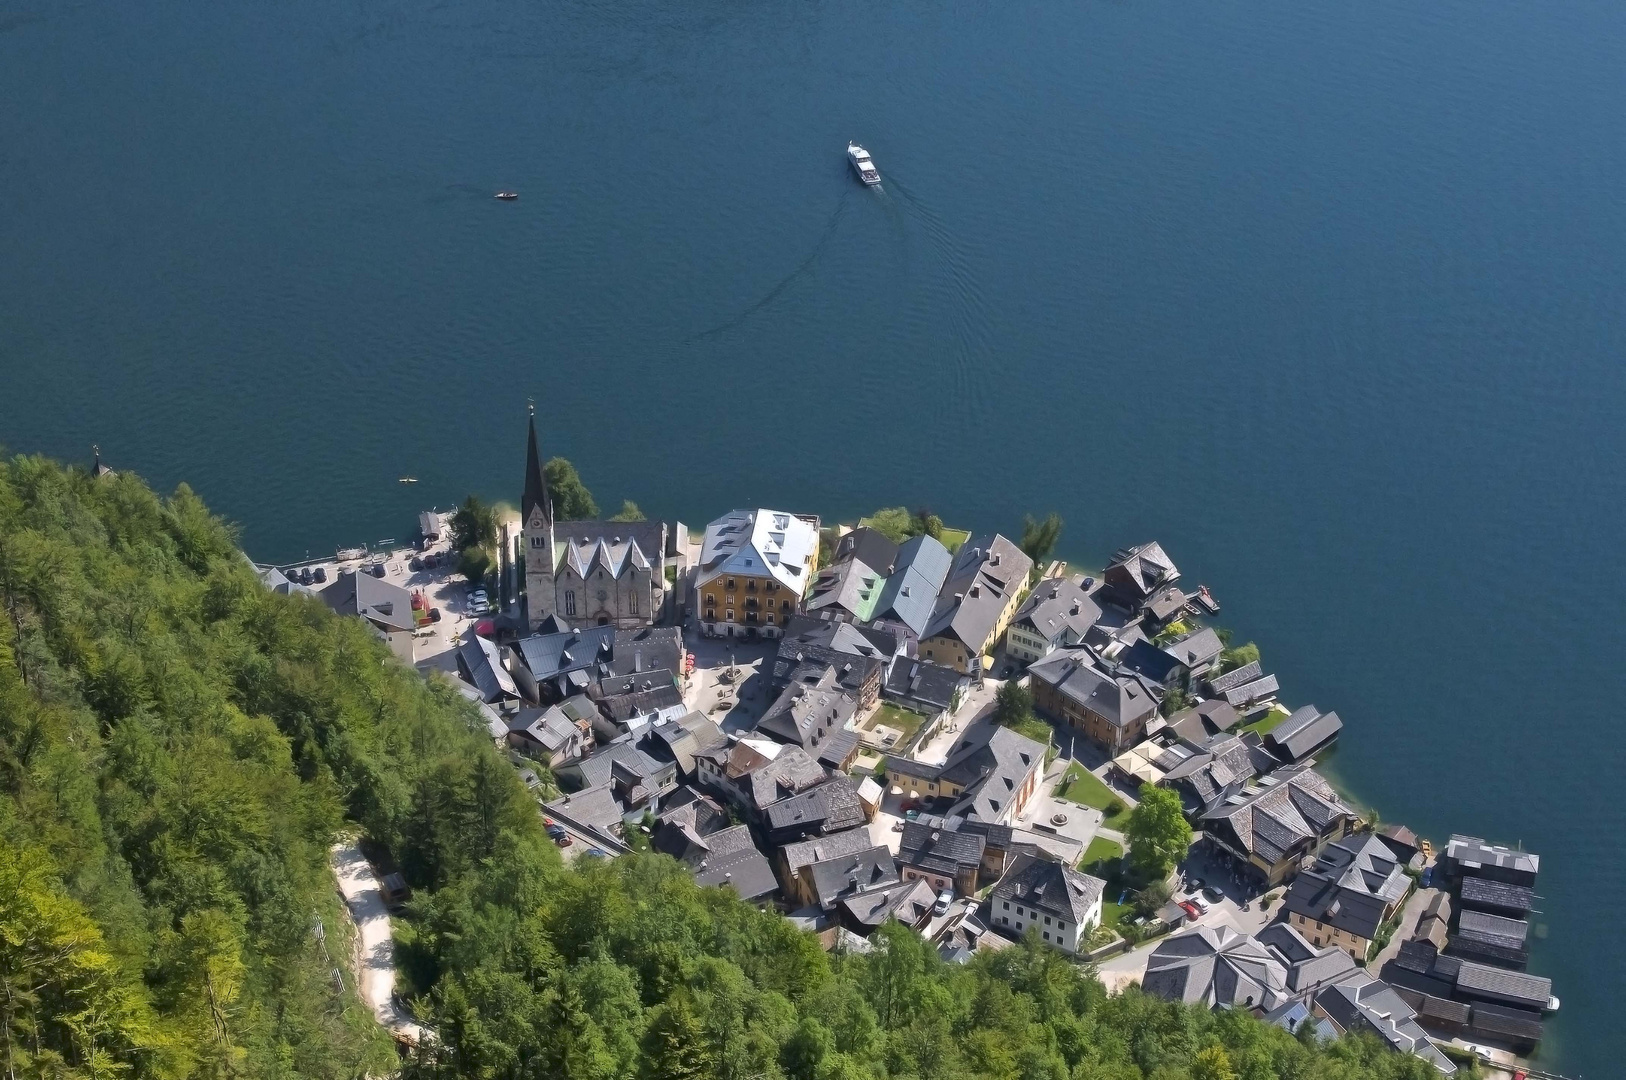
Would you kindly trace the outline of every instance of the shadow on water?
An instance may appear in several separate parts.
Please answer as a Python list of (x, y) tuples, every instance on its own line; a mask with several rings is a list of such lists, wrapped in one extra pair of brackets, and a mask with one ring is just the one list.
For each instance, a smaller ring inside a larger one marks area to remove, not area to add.
[(740, 326), (753, 316), (771, 305), (801, 278), (812, 270), (819, 260), (835, 233), (842, 217), (851, 192), (847, 191), (842, 194), (819, 239), (811, 252), (785, 277), (777, 283), (760, 298), (732, 319), (696, 334), (686, 340), (684, 344), (694, 344), (730, 331)]

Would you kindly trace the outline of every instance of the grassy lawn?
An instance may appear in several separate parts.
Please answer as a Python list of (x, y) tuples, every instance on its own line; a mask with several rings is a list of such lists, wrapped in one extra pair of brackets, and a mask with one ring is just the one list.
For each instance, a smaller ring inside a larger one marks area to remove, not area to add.
[(970, 534), (969, 530), (954, 529), (945, 526), (942, 530), (940, 536), (940, 541), (949, 552), (956, 552), (969, 538)]
[(1091, 842), (1079, 863), (1079, 868), (1084, 872), (1100, 877), (1106, 877), (1110, 865), (1116, 863), (1123, 855), (1123, 848), (1116, 842), (1098, 835)]
[[(1122, 799), (1103, 782), (1077, 764), (1069, 769), (1057, 794), (1062, 798), (1103, 811), (1103, 826), (1120, 831), (1127, 821), (1129, 811)], [(1112, 805), (1119, 808), (1116, 812), (1111, 810)]]
[(1234, 729), (1236, 734), (1252, 731), (1264, 736), (1284, 722), (1290, 714), (1274, 708), (1260, 719)]
[(1116, 930), (1120, 920), (1125, 917), (1133, 917), (1133, 908), (1127, 904), (1119, 904), (1103, 900), (1102, 907), (1102, 924), (1107, 927)]
[(883, 725), (903, 732), (896, 746), (900, 747), (916, 733), (926, 720), (925, 716), (890, 703), (882, 703), (866, 723), (866, 728), (872, 728), (877, 725)]

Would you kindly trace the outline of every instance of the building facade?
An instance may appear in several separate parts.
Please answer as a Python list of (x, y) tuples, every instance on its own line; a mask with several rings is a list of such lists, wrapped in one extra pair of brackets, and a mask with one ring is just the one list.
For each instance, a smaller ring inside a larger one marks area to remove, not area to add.
[(819, 519), (766, 509), (735, 510), (707, 525), (696, 582), (696, 606), (703, 631), (709, 636), (778, 638), (795, 613), (817, 570), (819, 543)]
[(921, 635), (919, 656), (964, 673), (981, 670), (986, 655), (991, 654), (1016, 612), (1032, 568), (1032, 560), (1007, 538), (994, 534), (974, 538), (960, 548), (938, 596), (932, 615)]
[(607, 625), (626, 628), (650, 625), (662, 615), (668, 592), (666, 572), (668, 542), (667, 527), (661, 522), (556, 521), (538, 450), (533, 411), (529, 425), (525, 484), (522, 502), (522, 543), (529, 629), (535, 631), (549, 616), (573, 626)]

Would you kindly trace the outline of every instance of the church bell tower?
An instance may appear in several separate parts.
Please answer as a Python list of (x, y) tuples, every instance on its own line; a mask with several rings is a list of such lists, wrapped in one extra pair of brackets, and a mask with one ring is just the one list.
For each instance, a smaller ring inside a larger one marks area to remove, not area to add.
[(555, 556), (553, 509), (539, 456), (533, 404), (530, 408), (525, 484), (521, 510), (522, 514), (526, 595), (529, 628), (534, 631), (542, 620), (555, 613), (554, 561)]

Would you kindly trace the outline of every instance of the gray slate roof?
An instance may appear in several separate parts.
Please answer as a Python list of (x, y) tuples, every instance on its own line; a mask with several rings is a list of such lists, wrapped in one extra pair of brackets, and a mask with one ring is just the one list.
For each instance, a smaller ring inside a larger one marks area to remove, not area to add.
[(816, 863), (858, 853), (874, 846), (867, 827), (860, 827), (841, 832), (832, 833), (785, 845), (779, 851), (788, 871), (793, 874), (802, 868)]
[(762, 715), (755, 729), (783, 742), (801, 746), (811, 754), (818, 754), (825, 743), (842, 730), (857, 710), (857, 699), (839, 687), (839, 673), (835, 667), (827, 667), (821, 672), (808, 671), (800, 678), (792, 680)]
[(964, 868), (974, 868), (980, 865), (987, 841), (985, 837), (976, 833), (949, 830), (939, 826), (918, 821), (905, 822), (897, 859), (902, 864), (952, 876)]
[(1225, 691), (1223, 695), (1226, 701), (1234, 707), (1244, 707), (1275, 695), (1279, 690), (1279, 683), (1276, 675), (1269, 675)]
[(963, 789), (963, 793), (949, 813), (994, 823), (1009, 815), (1014, 799), (1030, 772), (1043, 768), (1045, 746), (1008, 728), (982, 725), (961, 737), (941, 766), (930, 766), (917, 761), (889, 756), (886, 760), (888, 775), (896, 770), (907, 776), (949, 780)]
[[(1463, 960), (1459, 962), (1455, 983), (1459, 994), (1537, 1010), (1546, 1009), (1551, 995), (1551, 979)], [(1441, 958), (1436, 967), (1444, 967), (1446, 958)]]
[(898, 872), (890, 852), (885, 846), (872, 846), (862, 850), (814, 863), (810, 867), (813, 890), (821, 907), (830, 908), (840, 899), (858, 893), (899, 883)]
[(1534, 894), (1531, 888), (1467, 876), (1462, 881), (1459, 892), (1462, 903), (1467, 906), (1507, 911), (1526, 912), (1533, 910)]
[(460, 675), (478, 690), (483, 701), (490, 703), (505, 697), (516, 698), (520, 695), (511, 675), (503, 665), (499, 648), (494, 642), (480, 635), (470, 635), (458, 649), (457, 664)]
[(341, 615), (360, 616), (390, 631), (411, 630), (416, 626), (411, 607), (411, 593), (406, 589), (365, 573), (354, 571), (345, 571), (338, 574), (333, 582), (318, 593), (333, 611)]
[(702, 837), (699, 845), (684, 860), (701, 886), (731, 887), (743, 900), (753, 901), (777, 892), (778, 884), (769, 861), (754, 845), (749, 828), (742, 824), (722, 829)]
[(1273, 1009), (1289, 1000), (1287, 966), (1265, 946), (1225, 925), (1195, 928), (1166, 938), (1151, 954), (1142, 983), (1144, 992), (1169, 1000), (1214, 1007), (1237, 1005), (1246, 1008)]
[(937, 896), (928, 882), (917, 879), (882, 889), (853, 895), (840, 900), (840, 906), (848, 918), (866, 929), (877, 928), (891, 917), (911, 927), (930, 914)]
[(1395, 903), (1406, 893), (1409, 883), (1401, 863), (1379, 838), (1370, 835), (1347, 836), (1323, 849), (1313, 866), (1296, 877), (1284, 900), (1285, 910), (1369, 940), (1375, 938), (1387, 907)]
[(1343, 1032), (1354, 1033), (1370, 1030), (1399, 1052), (1415, 1054), (1425, 1059), (1444, 1075), (1453, 1075), (1457, 1069), (1430, 1041), (1416, 1019), (1416, 1013), (1390, 985), (1360, 970), (1318, 992), (1315, 1002)]
[(892, 620), (906, 625), (917, 638), (923, 636), (942, 586), (954, 559), (940, 542), (929, 536), (922, 535), (910, 539), (900, 546), (891, 573), (884, 583), (872, 615), (872, 620)]
[(1062, 578), (1049, 578), (1037, 584), (1014, 616), (1013, 625), (1024, 625), (1053, 645), (1064, 643), (1071, 644), (1081, 641), (1101, 616), (1101, 609), (1078, 582)]
[(1341, 818), (1352, 822), (1356, 815), (1341, 799), (1323, 777), (1307, 766), (1288, 766), (1274, 774), (1271, 783), (1255, 793), (1233, 802), (1229, 801), (1206, 814), (1204, 820), (1234, 844), (1270, 863), (1278, 862), (1297, 844), (1322, 836)]
[(884, 693), (888, 696), (940, 709), (948, 709), (953, 703), (955, 691), (968, 681), (967, 677), (953, 668), (928, 661), (901, 658), (892, 665), (884, 686)]
[(608, 783), (604, 783), (587, 787), (545, 805), (549, 811), (607, 832), (620, 827), (625, 811), (612, 792)]
[(1101, 897), (1106, 884), (1103, 880), (1073, 870), (1044, 858), (1024, 856), (1018, 858), (1011, 868), (994, 888), (991, 899), (993, 903), (1007, 902), (1019, 903), (1080, 926), (1087, 917), (1090, 909)]
[(785, 830), (801, 828), (809, 832), (836, 832), (862, 825), (865, 820), (855, 786), (849, 776), (840, 775), (798, 794), (781, 800), (767, 807), (765, 815), (769, 829), (774, 833)]
[(1008, 539), (999, 534), (985, 535), (968, 540), (957, 553), (921, 638), (950, 636), (973, 650), (980, 649), (990, 637), (1000, 615), (1013, 596), (1022, 589), (1032, 568), (1032, 560)]
[(1470, 873), (1480, 867), (1491, 867), (1535, 876), (1539, 871), (1540, 857), (1533, 853), (1514, 850), (1501, 845), (1490, 844), (1481, 839), (1463, 835), (1451, 835), (1444, 855)]
[(1187, 669), (1198, 669), (1217, 660), (1224, 647), (1218, 635), (1212, 628), (1204, 627), (1183, 636), (1162, 649)]
[(1266, 744), (1285, 761), (1294, 762), (1304, 759), (1336, 738), (1342, 727), (1342, 722), (1335, 712), (1322, 713), (1313, 705), (1307, 705), (1296, 710), (1266, 736)]
[(1148, 719), (1157, 713), (1158, 699), (1143, 677), (1128, 671), (1111, 672), (1100, 666), (1096, 655), (1086, 647), (1059, 649), (1031, 665), (1029, 671), (1031, 676), (1120, 729)]
[(1209, 679), (1208, 683), (1213, 693), (1223, 695), (1228, 691), (1261, 677), (1262, 671), (1259, 661), (1251, 661), (1241, 667)]

